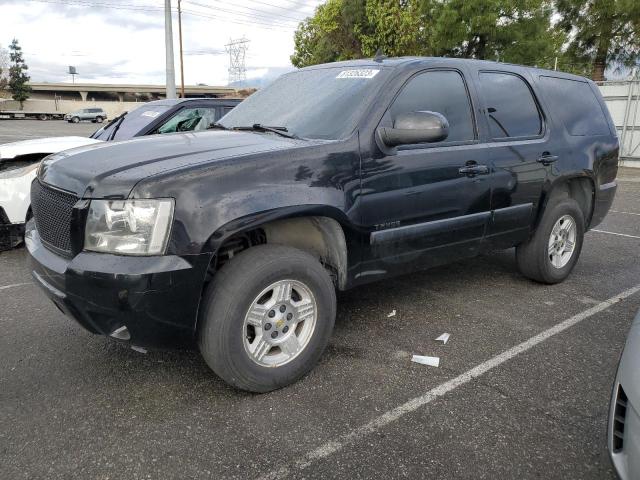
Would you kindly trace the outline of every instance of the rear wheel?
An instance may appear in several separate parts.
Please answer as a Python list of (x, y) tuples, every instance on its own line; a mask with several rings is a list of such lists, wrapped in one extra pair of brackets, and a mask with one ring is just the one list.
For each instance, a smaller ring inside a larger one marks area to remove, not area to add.
[(536, 231), (530, 240), (518, 246), (516, 250), (516, 256), (519, 269), (524, 276), (539, 282), (551, 284), (560, 282), (567, 278), (577, 262), (582, 247), (584, 234), (584, 216), (578, 204), (572, 199), (564, 199), (554, 204), (548, 206)]
[(199, 320), (198, 339), (201, 353), (212, 370), (228, 383), (240, 389), (256, 392), (267, 392), (293, 383), (313, 368), (327, 345), (334, 325), (336, 305), (335, 289), (328, 273), (314, 257), (303, 251), (289, 247), (273, 245), (262, 245), (245, 250), (227, 263), (214, 277), (205, 294)]
[(103, 121), (103, 117), (99, 116), (97, 118), (96, 116), (95, 122), (98, 123), (102, 123)]

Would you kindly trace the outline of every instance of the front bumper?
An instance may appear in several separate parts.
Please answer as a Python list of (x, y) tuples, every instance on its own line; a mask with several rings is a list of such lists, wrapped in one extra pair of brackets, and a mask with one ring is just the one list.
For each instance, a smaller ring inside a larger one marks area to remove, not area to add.
[(193, 340), (199, 303), (207, 269), (211, 256), (207, 254), (180, 256), (133, 257), (89, 252), (82, 252), (70, 259), (59, 256), (42, 245), (33, 221), (27, 224), (25, 240), (29, 254), (29, 267), (36, 282), (59, 309), (92, 333), (106, 335), (119, 339), (124, 337), (113, 332), (122, 332), (126, 326), (128, 341), (135, 346), (168, 346)]

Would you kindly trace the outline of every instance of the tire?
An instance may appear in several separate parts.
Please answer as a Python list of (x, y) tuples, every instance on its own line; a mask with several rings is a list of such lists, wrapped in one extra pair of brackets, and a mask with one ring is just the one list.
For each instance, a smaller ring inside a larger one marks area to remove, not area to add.
[(78, 123), (80, 122), (80, 118), (76, 116), (75, 116), (73, 117), (72, 117), (70, 121), (72, 122), (70, 123)]
[[(259, 393), (271, 391), (293, 383), (310, 371), (318, 361), (328, 343), (334, 325), (336, 309), (336, 295), (333, 283), (327, 271), (313, 256), (296, 248), (274, 245), (260, 245), (241, 252), (220, 269), (206, 289), (199, 314), (198, 341), (200, 351), (206, 362), (217, 375), (235, 388)], [(291, 301), (275, 300), (278, 291), (290, 293)], [(291, 289), (269, 290), (273, 285), (282, 285), (290, 280)], [(272, 343), (280, 341), (289, 346), (289, 352)], [(251, 308), (261, 313), (254, 316), (247, 314)], [(249, 318), (260, 328), (246, 324)], [(293, 350), (290, 346), (294, 335), (296, 339)], [(315, 306), (315, 316), (308, 312)]]
[[(540, 283), (553, 284), (561, 282), (568, 277), (578, 260), (583, 243), (585, 226), (583, 213), (576, 201), (569, 198), (565, 198), (547, 206), (539, 225), (534, 234), (528, 241), (516, 247), (516, 258), (519, 270), (525, 276)], [(573, 248), (568, 257), (557, 252), (562, 251), (567, 252), (566, 248), (573, 242)], [(575, 236), (570, 233), (571, 227), (567, 220), (575, 222)], [(558, 236), (555, 234), (568, 228), (569, 233)], [(568, 236), (563, 241), (562, 235)]]
[(48, 115), (44, 114), (42, 114), (38, 116), (38, 119), (42, 121), (45, 121), (49, 119)]
[(98, 123), (102, 123), (103, 121), (103, 117), (99, 116), (98, 116), (95, 118), (95, 122)]

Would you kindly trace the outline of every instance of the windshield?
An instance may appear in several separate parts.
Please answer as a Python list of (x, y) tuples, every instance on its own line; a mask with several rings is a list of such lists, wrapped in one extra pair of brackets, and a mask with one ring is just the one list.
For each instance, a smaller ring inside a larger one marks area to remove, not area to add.
[(344, 138), (351, 134), (368, 103), (368, 99), (375, 93), (386, 77), (386, 72), (378, 67), (355, 68), (351, 67), (334, 67), (318, 69), (303, 70), (284, 75), (267, 87), (255, 93), (241, 103), (219, 121), (226, 128), (247, 127), (257, 124), (287, 128), (287, 132), (303, 138), (336, 139)]
[(124, 118), (120, 121), (113, 121), (95, 133), (91, 138), (102, 140), (110, 140), (114, 130), (117, 129), (113, 140), (121, 140), (130, 139), (171, 108), (171, 106), (163, 105), (144, 105), (126, 114)]

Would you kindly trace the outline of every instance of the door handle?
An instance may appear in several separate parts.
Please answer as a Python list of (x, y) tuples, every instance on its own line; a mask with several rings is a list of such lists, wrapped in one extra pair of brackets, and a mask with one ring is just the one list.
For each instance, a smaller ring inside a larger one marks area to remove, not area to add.
[(550, 165), (558, 160), (560, 158), (556, 155), (552, 155), (547, 152), (544, 152), (536, 161), (546, 166)]
[(470, 176), (488, 174), (489, 172), (489, 167), (485, 165), (471, 164), (462, 167), (458, 169), (459, 173), (464, 175), (468, 175)]

